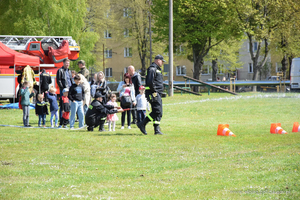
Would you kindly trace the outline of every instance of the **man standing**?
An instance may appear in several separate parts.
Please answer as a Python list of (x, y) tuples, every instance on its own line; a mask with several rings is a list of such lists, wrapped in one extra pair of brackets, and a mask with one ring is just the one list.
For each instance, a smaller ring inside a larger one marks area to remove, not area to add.
[[(63, 62), (63, 67), (62, 67), (57, 71), (56, 80), (58, 85), (60, 89), (60, 99), (63, 95), (63, 92), (62, 92), (64, 88), (68, 88), (69, 89), (72, 85), (73, 84), (71, 70), (69, 70), (70, 61), (67, 57)], [(62, 113), (60, 109), (59, 116), (60, 121), (61, 119)]]
[(69, 89), (73, 83), (72, 81), (72, 77), (71, 70), (69, 70), (70, 62), (70, 61), (67, 57), (63, 62), (63, 67), (62, 67), (57, 71), (56, 80), (58, 85), (60, 89), (60, 96), (64, 95), (62, 93), (62, 92), (64, 88), (68, 88)]
[[(131, 77), (132, 81), (133, 86), (134, 85), (135, 95), (136, 97), (139, 93), (139, 88), (142, 84), (141, 77), (139, 73), (137, 72), (135, 72), (135, 70), (134, 66), (130, 65), (129, 67), (128, 65), (128, 72)], [(132, 106), (132, 112), (133, 122), (132, 120), (131, 124), (136, 124), (137, 122), (137, 116), (136, 105)]]
[(149, 102), (150, 102), (152, 109), (152, 111), (142, 122), (138, 123), (138, 126), (141, 131), (144, 135), (147, 135), (146, 128), (146, 124), (150, 121), (152, 121), (154, 126), (155, 135), (160, 135), (164, 134), (160, 131), (160, 129), (159, 125), (161, 120), (163, 111), (162, 108), (162, 101), (161, 96), (164, 88), (163, 83), (163, 76), (161, 71), (161, 67), (165, 61), (162, 55), (157, 55), (154, 61), (147, 70), (146, 73), (146, 97)]
[(80, 60), (79, 62), (78, 60), (78, 65), (80, 69), (81, 70), (77, 73), (82, 74), (88, 81), (89, 75), (89, 71), (85, 66), (85, 61), (84, 60)]

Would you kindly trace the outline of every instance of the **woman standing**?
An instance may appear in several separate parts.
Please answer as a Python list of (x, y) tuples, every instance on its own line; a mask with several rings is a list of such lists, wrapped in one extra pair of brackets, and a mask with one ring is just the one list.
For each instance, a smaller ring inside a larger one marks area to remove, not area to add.
[(84, 95), (85, 93), (84, 97), (83, 106), (84, 115), (85, 115), (87, 111), (90, 104), (90, 86), (87, 80), (82, 74), (77, 74), (79, 75), (81, 79), (80, 80), (80, 85), (82, 85), (84, 90)]
[[(120, 92), (121, 105), (122, 109), (126, 109), (127, 108), (131, 109), (133, 104), (135, 107), (136, 103), (134, 86), (132, 83), (131, 77), (127, 72), (126, 74), (125, 72), (123, 81), (120, 82), (118, 87), (117, 91)], [(131, 110), (128, 110), (127, 113), (127, 119), (128, 129), (131, 129), (130, 125), (131, 121)], [(121, 121), (122, 125), (121, 129), (124, 129), (125, 119), (126, 115), (126, 111), (124, 112), (122, 112), (122, 114)], [(126, 102), (127, 105), (125, 105), (125, 99), (130, 99), (131, 102), (130, 103)]]
[(101, 71), (97, 74), (97, 78), (95, 83), (91, 87), (91, 91), (93, 98), (96, 92), (101, 94), (105, 96), (103, 99), (103, 103), (106, 104), (107, 100), (107, 96), (110, 92), (110, 90), (108, 86), (107, 87), (107, 82), (106, 82), (104, 73)]

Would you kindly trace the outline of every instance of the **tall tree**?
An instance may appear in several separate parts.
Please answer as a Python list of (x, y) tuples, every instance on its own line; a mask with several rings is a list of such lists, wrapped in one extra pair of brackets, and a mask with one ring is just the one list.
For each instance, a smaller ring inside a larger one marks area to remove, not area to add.
[[(258, 80), (259, 76), (258, 77), (259, 72), (266, 63), (270, 49), (270, 42), (274, 39), (274, 35), (278, 30), (280, 26), (290, 21), (291, 16), (295, 14), (294, 8), (299, 2), (295, 0), (276, 0), (278, 1), (267, 0), (263, 1), (259, 0), (234, 0), (234, 5), (238, 14), (239, 23), (241, 28), (246, 34), (249, 41), (249, 48), (250, 56), (252, 60), (253, 64), (253, 80)], [(255, 41), (257, 45), (258, 43), (257, 48), (252, 48)], [(282, 42), (285, 43), (285, 39), (283, 38)], [(254, 86), (254, 90), (256, 89)]]
[[(237, 28), (236, 14), (233, 8), (228, 3), (229, 0), (214, 0), (210, 1), (202, 0), (179, 0), (173, 2), (174, 32), (174, 45), (178, 44), (187, 43), (189, 48), (192, 49), (192, 57), (191, 59), (194, 63), (193, 77), (198, 80), (204, 63), (204, 58), (212, 48), (223, 41), (231, 38), (234, 36), (240, 36), (241, 32)], [(156, 30), (158, 40), (168, 40), (168, 31), (169, 33), (168, 24), (169, 15), (168, 8), (168, 0), (153, 0), (153, 6), (152, 13), (154, 14), (155, 22), (155, 32)], [(197, 87), (193, 90), (198, 91)]]
[[(153, 27), (153, 20), (148, 20), (151, 14), (150, 9), (152, 4), (152, 0), (112, 0), (112, 9), (115, 14), (115, 18), (119, 20), (116, 20), (114, 26), (114, 30), (119, 32), (118, 37), (120, 43), (121, 40), (121, 44), (128, 44), (132, 47), (132, 51), (138, 53), (138, 57), (140, 61), (142, 75), (144, 75), (146, 70), (147, 62), (150, 57), (150, 41), (149, 28), (150, 22)], [(163, 44), (159, 42), (152, 45), (153, 51), (157, 50), (162, 48)]]
[(286, 73), (289, 67), (290, 62), (290, 58), (297, 57), (300, 55), (300, 46), (298, 45), (300, 41), (300, 4), (293, 1), (285, 5), (282, 9), (284, 9), (280, 13), (280, 15), (286, 16), (284, 21), (281, 21), (277, 27), (276, 32), (275, 30), (271, 45), (271, 54), (280, 57), (281, 59), (282, 70), (284, 77), (289, 79), (289, 74), (287, 77)]

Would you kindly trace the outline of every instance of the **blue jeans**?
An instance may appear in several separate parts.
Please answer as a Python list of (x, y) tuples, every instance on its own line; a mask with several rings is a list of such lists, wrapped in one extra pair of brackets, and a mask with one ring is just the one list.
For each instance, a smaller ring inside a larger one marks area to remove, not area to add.
[(29, 125), (29, 112), (30, 114), (29, 109), (30, 111), (29, 104), (28, 106), (24, 105), (22, 105), (23, 113), (23, 125), (25, 126)]
[(46, 119), (46, 114), (42, 114), (44, 115), (39, 115), (39, 119), (38, 123), (39, 127), (41, 124), (41, 120), (43, 123), (43, 125), (45, 125)]
[(51, 110), (51, 114), (50, 121), (52, 127), (53, 125), (53, 119), (55, 115), (55, 126), (59, 125), (58, 124), (58, 111), (56, 110), (52, 111)]
[(88, 109), (88, 106), (86, 104), (83, 106), (84, 114), (85, 116)]
[(137, 119), (138, 123), (144, 120), (146, 116), (146, 110), (137, 110)]
[(83, 102), (81, 101), (74, 101), (76, 102), (71, 101), (71, 107), (70, 124), (70, 128), (74, 128), (75, 119), (76, 117), (76, 113), (78, 114), (79, 122), (79, 128), (83, 127), (84, 123), (84, 117), (83, 106)]

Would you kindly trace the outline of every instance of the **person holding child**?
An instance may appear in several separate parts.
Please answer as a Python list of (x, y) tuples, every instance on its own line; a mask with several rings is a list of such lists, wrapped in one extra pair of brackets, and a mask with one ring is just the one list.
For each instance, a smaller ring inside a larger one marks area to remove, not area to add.
[(46, 92), (46, 96), (50, 104), (50, 112), (51, 114), (50, 121), (52, 129), (54, 127), (53, 123), (53, 119), (55, 115), (55, 127), (58, 127), (58, 105), (57, 101), (56, 88), (55, 89), (52, 85), (49, 90), (49, 92)]
[[(118, 122), (118, 115), (117, 117), (116, 113), (112, 114), (108, 114), (107, 117), (109, 131), (111, 131), (111, 124), (112, 126), (112, 130), (115, 131), (115, 125), (117, 120)], [(110, 96), (110, 100), (108, 101), (107, 105), (112, 105), (110, 106), (118, 107), (118, 105), (116, 101), (116, 96), (115, 94), (111, 94)]]
[[(107, 116), (107, 114), (113, 114), (119, 112), (123, 112), (122, 108), (115, 106), (104, 104), (103, 100), (105, 96), (100, 93), (95, 93), (95, 98), (91, 103), (85, 117), (85, 121), (88, 127), (87, 128), (88, 131), (93, 131), (95, 127), (99, 126), (99, 131), (105, 131), (104, 126), (105, 120)], [(116, 107), (119, 110), (115, 110)]]
[(70, 111), (70, 104), (68, 96), (69, 90), (68, 88), (64, 88), (62, 92), (63, 92), (63, 96), (60, 99), (60, 109), (62, 112), (62, 117), (60, 121), (60, 126), (57, 128), (67, 128), (67, 124), (69, 123)]
[(33, 90), (30, 94), (29, 87), (29, 83), (28, 81), (24, 81), (23, 84), (23, 88), (21, 90), (21, 94), (20, 92), (21, 98), (21, 103), (23, 111), (23, 123), (24, 127), (31, 127), (31, 125), (29, 125), (29, 116), (30, 98), (35, 95)]
[(150, 108), (149, 103), (148, 103), (144, 93), (145, 93), (145, 88), (142, 84), (139, 88), (139, 93), (136, 97), (137, 106), (136, 104), (137, 112), (137, 119), (138, 123), (143, 121), (145, 119), (146, 115), (146, 107), (149, 112), (150, 110)]
[(43, 100), (43, 94), (38, 94), (37, 101), (35, 106), (35, 110), (36, 116), (40, 117), (39, 118), (38, 122), (38, 126), (41, 127), (41, 120), (43, 124), (43, 127), (45, 127), (46, 118), (46, 115), (50, 114), (48, 113), (48, 109), (47, 107), (48, 103)]

